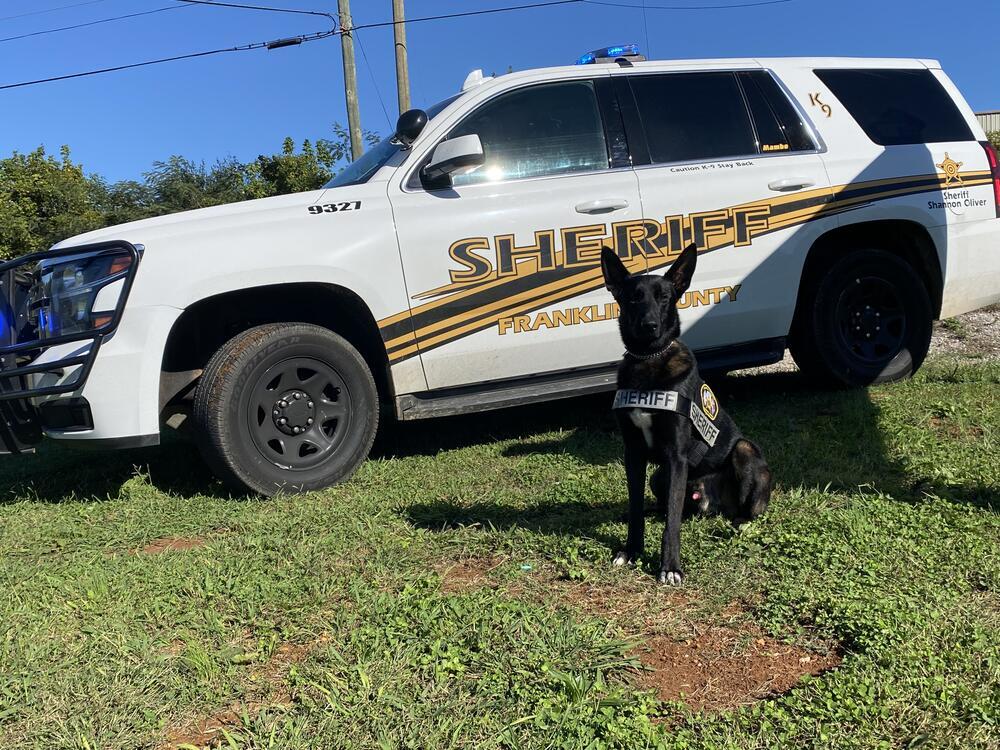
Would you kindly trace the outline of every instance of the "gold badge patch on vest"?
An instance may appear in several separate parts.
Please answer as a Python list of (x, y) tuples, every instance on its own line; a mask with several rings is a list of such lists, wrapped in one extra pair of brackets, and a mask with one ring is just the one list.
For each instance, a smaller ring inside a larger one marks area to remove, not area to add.
[(702, 409), (709, 418), (714, 421), (718, 415), (719, 411), (719, 403), (712, 390), (707, 384), (703, 383), (701, 387), (700, 394)]

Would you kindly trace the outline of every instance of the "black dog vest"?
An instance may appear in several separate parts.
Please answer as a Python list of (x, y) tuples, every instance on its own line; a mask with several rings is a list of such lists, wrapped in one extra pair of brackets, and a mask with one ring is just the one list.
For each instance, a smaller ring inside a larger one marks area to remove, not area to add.
[(695, 440), (688, 454), (688, 465), (693, 468), (705, 463), (703, 469), (714, 470), (722, 465), (742, 435), (731, 418), (721, 408), (711, 388), (697, 376), (682, 384), (679, 390), (663, 391), (617, 390), (612, 409), (633, 409), (671, 411), (689, 419), (692, 423)]

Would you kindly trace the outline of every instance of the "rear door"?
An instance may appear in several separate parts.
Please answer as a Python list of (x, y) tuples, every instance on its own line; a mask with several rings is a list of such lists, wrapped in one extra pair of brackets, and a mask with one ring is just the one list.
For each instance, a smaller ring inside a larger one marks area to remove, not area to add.
[[(417, 164), (424, 164), (439, 141), (473, 133), (481, 138), (487, 163), (473, 173), (456, 178), (451, 189), (427, 189), (421, 184), (416, 168), (390, 191), (411, 310), (399, 316), (398, 335), (387, 342), (391, 362), (419, 355), (431, 390), (534, 375), (612, 362), (622, 354), (613, 300), (604, 287), (598, 260), (603, 244), (621, 245), (620, 254), (628, 255), (627, 233), (642, 221), (637, 178), (629, 166), (623, 127), (610, 93), (610, 76), (582, 70), (578, 78), (532, 83), (485, 96), (418, 157)], [(629, 262), (634, 270), (646, 269), (642, 255)]]
[(791, 102), (778, 82), (766, 69), (643, 72), (621, 71), (615, 75), (620, 98), (631, 102), (623, 106), (637, 172), (647, 226), (645, 248), (650, 269), (663, 269), (687, 243), (696, 242), (700, 252), (692, 287), (679, 303), (683, 338), (693, 348), (704, 349), (785, 336), (790, 328), (802, 265), (809, 246), (835, 221), (822, 215), (831, 193), (827, 175), (819, 155), (820, 145), (800, 110)]

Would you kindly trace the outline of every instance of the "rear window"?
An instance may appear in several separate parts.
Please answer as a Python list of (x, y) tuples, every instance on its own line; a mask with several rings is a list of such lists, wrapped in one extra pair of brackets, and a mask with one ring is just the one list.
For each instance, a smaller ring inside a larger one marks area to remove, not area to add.
[(873, 142), (885, 146), (975, 140), (971, 130), (950, 96), (930, 70), (856, 69), (840, 70), (828, 69), (814, 72), (843, 104)]
[(714, 160), (756, 154), (757, 150), (752, 125), (735, 75), (729, 72), (679, 73), (661, 75), (637, 75), (629, 78), (645, 131), (653, 163)]

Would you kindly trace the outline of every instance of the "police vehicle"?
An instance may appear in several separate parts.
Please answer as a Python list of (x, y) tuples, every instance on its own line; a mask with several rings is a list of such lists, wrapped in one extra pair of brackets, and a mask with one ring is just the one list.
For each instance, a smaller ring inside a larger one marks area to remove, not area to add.
[(345, 479), (366, 458), (381, 414), (409, 421), (614, 389), (614, 366), (622, 354), (615, 304), (601, 281), (600, 248), (612, 247), (633, 272), (658, 272), (692, 241), (701, 251), (694, 284), (679, 303), (685, 340), (697, 353), (703, 370), (730, 370), (777, 361), (788, 347), (803, 371), (851, 387), (906, 377), (919, 367), (929, 347), (932, 321), (1000, 301), (1000, 166), (972, 111), (936, 61), (911, 59), (756, 59), (645, 61), (632, 44), (588, 53), (575, 65), (486, 77), (476, 70), (452, 98), (402, 115), (395, 131), (319, 190), (169, 215), (95, 231), (63, 241), (49, 251), (0, 265), (5, 319), (0, 342), (0, 431), (7, 453), (27, 451), (42, 438), (113, 448), (158, 444), (162, 427), (187, 415), (207, 461), (224, 480), (260, 493), (309, 490)]

